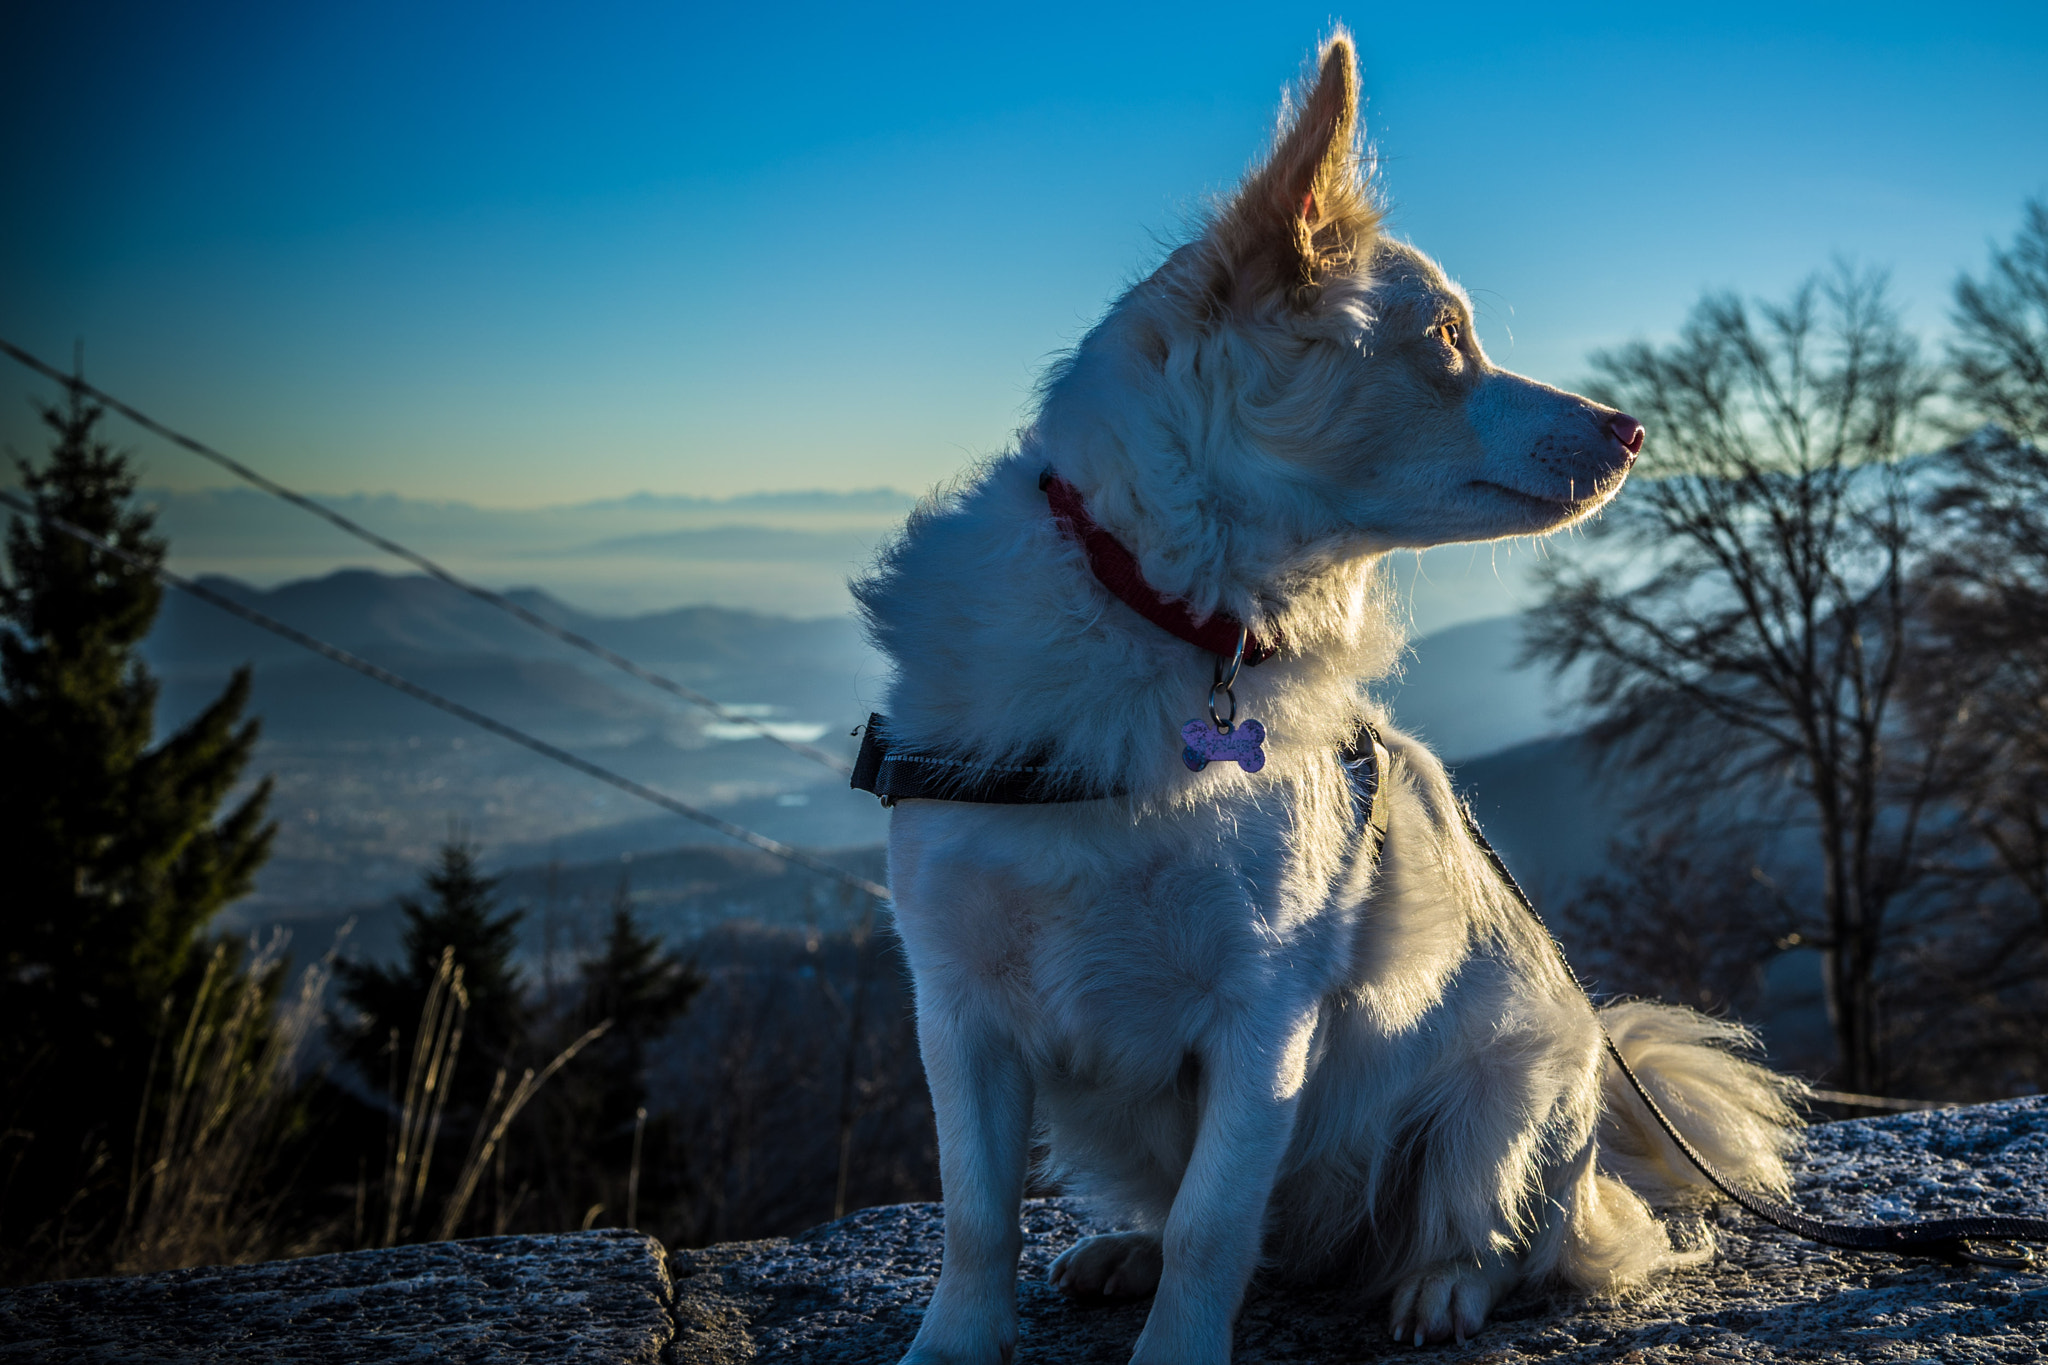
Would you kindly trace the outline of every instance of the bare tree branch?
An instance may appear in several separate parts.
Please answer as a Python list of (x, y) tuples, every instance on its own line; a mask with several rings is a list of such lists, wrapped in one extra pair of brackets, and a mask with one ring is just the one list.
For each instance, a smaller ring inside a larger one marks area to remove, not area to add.
[[(1651, 463), (1622, 508), (1603, 525), (1653, 566), (1634, 583), (1617, 583), (1560, 560), (1548, 571), (1548, 601), (1534, 614), (1527, 653), (1559, 669), (1587, 662), (1596, 739), (1647, 774), (1667, 811), (1697, 805), (1702, 781), (1791, 790), (1807, 814), (1823, 889), (1803, 941), (1823, 943), (1841, 1076), (1851, 1089), (1871, 1090), (1881, 1082), (1876, 979), (1892, 907), (1920, 876), (1940, 753), (1899, 723), (1897, 696), (1912, 648), (1921, 587), (1910, 562), (1917, 509), (1900, 467), (1936, 383), (1886, 301), (1884, 278), (1843, 268), (1803, 285), (1784, 304), (1750, 306), (1729, 295), (1703, 299), (1670, 347), (1636, 344), (1597, 356), (1596, 395), (1639, 416), (1651, 432)], [(1700, 903), (1728, 907), (1731, 894), (1712, 894)]]

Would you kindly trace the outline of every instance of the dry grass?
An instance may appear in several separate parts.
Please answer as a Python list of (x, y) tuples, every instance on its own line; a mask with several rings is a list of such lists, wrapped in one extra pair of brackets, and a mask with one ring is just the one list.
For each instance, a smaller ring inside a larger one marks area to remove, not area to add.
[[(423, 1007), (400, 1102), (394, 1085), (395, 1127), (388, 1150), (384, 1180), (385, 1213), (380, 1246), (413, 1241), (421, 1227), (432, 1163), (461, 1054), (464, 1028), (470, 1005), (461, 967), (451, 948), (445, 948)], [(484, 1171), (500, 1153), (509, 1127), (550, 1078), (612, 1026), (609, 1018), (583, 1034), (538, 1071), (528, 1067), (507, 1095), (507, 1069), (500, 1067), (476, 1124), (464, 1163), (434, 1225), (437, 1240), (453, 1239), (475, 1196)]]
[(497, 1072), (492, 1089), (455, 1190), (444, 1209), (438, 1233), (440, 1240), (452, 1239), (475, 1193), (483, 1171), (498, 1151), (508, 1127), (548, 1080), (586, 1047), (610, 1029), (613, 1021), (606, 1018), (567, 1046), (538, 1073), (527, 1067), (516, 1087), (500, 1108), (507, 1072), (503, 1067)]
[(284, 1253), (270, 1202), (260, 1189), (283, 1121), (295, 1096), (301, 1053), (317, 1025), (333, 954), (304, 970), (295, 995), (274, 1009), (270, 993), (283, 969), (287, 936), (280, 931), (253, 952), (239, 971), (226, 943), (215, 947), (171, 1058), (152, 1159), (142, 1167), (158, 1070), (153, 1058), (138, 1124), (137, 1161), (112, 1267), (121, 1274), (205, 1264), (237, 1264)]
[[(283, 968), (287, 936), (281, 932), (252, 953), (240, 972), (226, 943), (215, 948), (163, 1076), (162, 1116), (151, 1111), (161, 1058), (153, 1059), (137, 1131), (137, 1165), (113, 1262), (116, 1273), (140, 1273), (204, 1264), (237, 1264), (310, 1249), (285, 1245), (275, 1203), (261, 1189), (296, 1090), (300, 1059), (318, 1024), (333, 955), (306, 969), (292, 998), (274, 1008), (271, 993)], [(387, 1158), (381, 1246), (412, 1241), (422, 1226), (431, 1170), (460, 1056), (469, 1004), (461, 965), (445, 951), (421, 1013)], [(538, 1071), (528, 1067), (507, 1094), (507, 1071), (500, 1067), (453, 1188), (431, 1225), (438, 1239), (454, 1237), (513, 1122), (552, 1077), (612, 1026), (607, 1019), (575, 1040)], [(144, 1167), (141, 1154), (153, 1147), (153, 1156)]]
[(386, 1216), (381, 1246), (410, 1240), (426, 1190), (433, 1152), (440, 1132), (448, 1094), (452, 1087), (470, 1001), (463, 982), (463, 972), (451, 948), (445, 948), (422, 1011), (386, 1175)]

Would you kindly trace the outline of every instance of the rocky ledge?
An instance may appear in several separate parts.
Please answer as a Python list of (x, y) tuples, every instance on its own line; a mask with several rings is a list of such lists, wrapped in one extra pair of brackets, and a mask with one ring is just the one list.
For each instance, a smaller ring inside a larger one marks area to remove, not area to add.
[(548, 1362), (568, 1365), (658, 1365), (673, 1340), (672, 1297), (659, 1243), (634, 1232), (602, 1231), (554, 1236), (501, 1237), (417, 1245), (231, 1267), (207, 1267), (134, 1277), (72, 1280), (0, 1292), (0, 1362), (104, 1363), (173, 1362), (183, 1365), (351, 1365), (355, 1362)]
[[(1708, 1361), (2037, 1362), (2048, 1358), (2048, 1271), (2019, 1272), (1830, 1252), (1725, 1209), (1714, 1219), (1719, 1255), (1710, 1266), (1668, 1277), (1649, 1294), (1620, 1305), (1530, 1295), (1504, 1304), (1488, 1328), (1463, 1347), (1404, 1348), (1390, 1339), (1382, 1315), (1340, 1294), (1253, 1293), (1238, 1324), (1234, 1359), (1240, 1365), (1292, 1362), (1410, 1361), (1435, 1365)], [(671, 1256), (679, 1329), (674, 1358), (704, 1365), (765, 1359), (811, 1362), (890, 1362), (909, 1344), (936, 1278), (942, 1237), (936, 1205), (870, 1209), (793, 1239), (723, 1245)], [(1798, 1176), (1798, 1203), (1820, 1216), (1878, 1221), (1970, 1212), (2048, 1215), (2048, 1100), (2034, 1099), (1812, 1128)], [(1123, 1365), (1139, 1332), (1147, 1305), (1095, 1306), (1071, 1302), (1044, 1284), (1051, 1259), (1091, 1228), (1076, 1208), (1056, 1200), (1029, 1203), (1019, 1291), (1022, 1320), (1017, 1365)]]
[[(368, 1361), (563, 1362), (890, 1362), (910, 1342), (936, 1276), (942, 1236), (937, 1206), (905, 1205), (864, 1211), (795, 1238), (722, 1245), (663, 1257), (653, 1240), (625, 1232), (486, 1239), (114, 1280), (71, 1281), (0, 1292), (0, 1361), (264, 1362), (268, 1365)], [(1505, 1303), (1488, 1329), (1464, 1347), (1404, 1348), (1388, 1338), (1380, 1315), (1339, 1294), (1253, 1292), (1237, 1329), (1239, 1365), (1270, 1362), (1427, 1361), (1435, 1365), (1713, 1361), (2030, 1362), (2048, 1359), (2048, 1271), (1974, 1268), (1829, 1252), (1724, 1209), (1715, 1219), (1718, 1258), (1623, 1304), (1531, 1295)], [(1799, 1202), (1825, 1217), (1879, 1220), (1980, 1211), (2048, 1216), (2048, 1100), (2034, 1099), (1814, 1128), (1799, 1172)], [(1093, 1227), (1066, 1200), (1027, 1205), (1018, 1365), (1122, 1365), (1141, 1326), (1146, 1307), (1073, 1304), (1043, 1284), (1052, 1256)]]

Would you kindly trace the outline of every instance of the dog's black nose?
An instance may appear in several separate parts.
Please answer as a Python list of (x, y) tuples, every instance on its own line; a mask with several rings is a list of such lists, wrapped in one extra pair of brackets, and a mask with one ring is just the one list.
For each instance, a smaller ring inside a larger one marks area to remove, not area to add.
[(1632, 462), (1640, 452), (1646, 436), (1645, 428), (1635, 419), (1625, 414), (1618, 413), (1609, 419), (1608, 427), (1611, 433), (1627, 450)]

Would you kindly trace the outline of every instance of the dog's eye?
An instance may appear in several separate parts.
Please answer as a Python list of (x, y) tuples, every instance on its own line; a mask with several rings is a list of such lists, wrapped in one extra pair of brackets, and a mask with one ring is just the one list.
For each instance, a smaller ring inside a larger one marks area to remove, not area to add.
[(1459, 322), (1446, 321), (1439, 324), (1434, 330), (1434, 335), (1453, 351), (1461, 348), (1462, 332)]

